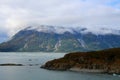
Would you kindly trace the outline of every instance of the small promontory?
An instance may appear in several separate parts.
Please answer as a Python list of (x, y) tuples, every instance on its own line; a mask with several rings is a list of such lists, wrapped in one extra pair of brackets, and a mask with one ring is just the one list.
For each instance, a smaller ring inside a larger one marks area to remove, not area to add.
[(51, 70), (70, 70), (75, 71), (96, 72), (109, 73), (113, 73), (120, 74), (120, 48), (113, 48), (115, 49), (111, 49), (99, 51), (83, 52), (75, 52), (67, 54), (62, 58), (51, 60), (53, 61), (47, 61), (49, 62), (45, 63), (46, 64), (40, 67), (43, 68)]

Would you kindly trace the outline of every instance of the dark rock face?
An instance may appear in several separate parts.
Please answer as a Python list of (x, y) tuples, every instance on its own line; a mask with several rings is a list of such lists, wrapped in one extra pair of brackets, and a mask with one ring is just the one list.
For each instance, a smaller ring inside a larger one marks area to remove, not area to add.
[(74, 61), (70, 61), (63, 58), (59, 59), (56, 59), (46, 63), (45, 65), (41, 66), (41, 68), (44, 68), (52, 70), (66, 70), (70, 68), (72, 68), (70, 67), (75, 65), (75, 62)]
[(54, 70), (70, 70), (72, 68), (76, 68), (80, 70), (82, 69), (95, 70), (102, 70), (103, 72), (110, 73), (115, 73), (120, 74), (120, 49), (111, 49), (109, 50), (98, 51), (90, 52), (79, 52), (67, 54), (62, 58), (53, 60), (52, 61), (48, 61), (45, 65), (42, 66), (42, 68)]

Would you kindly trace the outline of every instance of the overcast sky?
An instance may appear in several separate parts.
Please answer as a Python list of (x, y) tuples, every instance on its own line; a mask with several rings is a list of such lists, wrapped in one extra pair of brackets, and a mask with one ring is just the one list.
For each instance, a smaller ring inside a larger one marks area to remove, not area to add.
[(120, 29), (120, 0), (0, 0), (0, 42), (4, 40), (9, 36), (10, 36), (14, 35), (17, 31), (26, 26), (33, 25), (39, 25), (43, 24), (48, 25), (55, 25), (62, 26), (60, 25), (67, 26), (74, 26), (78, 25), (81, 26), (86, 26), (90, 28), (99, 27), (104, 27), (102, 26), (109, 28)]

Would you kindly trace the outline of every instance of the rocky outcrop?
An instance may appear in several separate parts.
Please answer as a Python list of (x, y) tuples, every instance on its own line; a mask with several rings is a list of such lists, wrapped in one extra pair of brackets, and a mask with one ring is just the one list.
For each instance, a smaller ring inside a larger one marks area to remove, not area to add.
[(77, 52), (66, 54), (63, 58), (57, 59), (50, 61), (49, 61), (44, 65), (40, 67), (43, 68), (53, 70), (67, 70), (82, 71), (95, 72), (99, 72), (114, 73), (120, 74), (120, 48), (116, 48), (118, 49), (112, 49), (100, 51), (86, 52)]

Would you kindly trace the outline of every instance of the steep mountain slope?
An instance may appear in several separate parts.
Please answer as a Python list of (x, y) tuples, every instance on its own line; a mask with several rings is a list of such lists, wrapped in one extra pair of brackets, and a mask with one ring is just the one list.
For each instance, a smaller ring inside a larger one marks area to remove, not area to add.
[(12, 51), (35, 51), (52, 52), (62, 52), (85, 51), (101, 50), (102, 49), (113, 48), (120, 47), (120, 31), (118, 30), (112, 30), (102, 29), (99, 31), (103, 33), (100, 34), (98, 31), (97, 35), (95, 32), (90, 31), (86, 28), (76, 27), (75, 28), (71, 27), (63, 27), (45, 26), (41, 26), (37, 27), (28, 27), (20, 31), (12, 37), (12, 39), (8, 41), (1, 44), (0, 45), (0, 50), (1, 52)]

